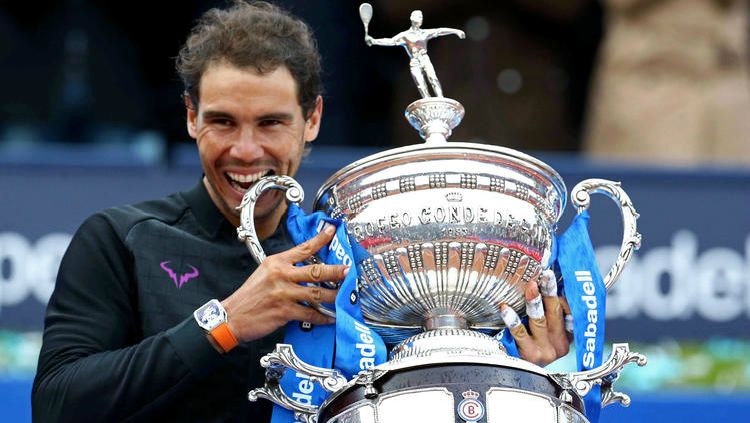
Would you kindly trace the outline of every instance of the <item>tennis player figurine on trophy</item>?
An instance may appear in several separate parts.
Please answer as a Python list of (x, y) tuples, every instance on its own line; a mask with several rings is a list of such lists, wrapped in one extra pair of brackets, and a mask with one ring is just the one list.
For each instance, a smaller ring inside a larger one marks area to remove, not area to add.
[[(463, 106), (444, 96), (426, 52), (427, 39), (448, 34), (464, 35), (455, 29), (422, 29), (422, 12), (413, 11), (411, 28), (389, 39), (374, 39), (367, 33), (373, 9), (366, 3), (359, 7), (368, 45), (404, 46), (409, 54), (411, 71), (422, 97), (407, 107), (406, 117), (427, 142), (370, 155), (339, 170), (322, 185), (314, 202), (315, 213), (307, 215), (299, 207), (304, 194), (300, 185), (288, 176), (268, 176), (258, 181), (244, 196), (238, 233), (258, 263), (266, 258), (253, 224), (254, 205), (262, 193), (270, 189), (285, 190), (289, 206), (286, 224), (291, 239), (298, 244), (315, 235), (328, 222), (338, 227), (330, 247), (322, 249), (314, 260), (352, 266), (339, 288), (335, 304), (308, 304), (337, 319), (335, 326), (288, 325), (284, 342), (260, 361), (267, 374), (266, 386), (249, 392), (249, 399), (267, 398), (276, 404), (273, 421), (393, 423), (408, 421), (451, 422), (503, 422), (508, 421), (594, 423), (600, 407), (617, 401), (628, 406), (629, 396), (612, 390), (614, 381), (627, 363), (647, 364), (644, 355), (629, 351), (628, 344), (614, 344), (609, 358), (603, 359), (605, 293), (614, 283), (640, 242), (634, 206), (618, 183), (600, 179), (583, 180), (572, 189), (571, 198), (578, 215), (569, 229), (559, 236), (555, 232), (568, 196), (562, 177), (546, 163), (518, 151), (499, 146), (446, 141), (463, 116)], [(579, 372), (555, 374), (520, 358), (507, 331), (509, 309), (521, 318), (528, 315), (523, 291), (528, 283), (542, 283), (568, 300)], [(588, 236), (587, 222), (590, 194), (601, 193), (616, 201), (624, 221), (620, 256), (603, 278), (599, 272)], [(553, 267), (562, 277), (562, 284), (549, 284)], [(435, 95), (430, 97), (427, 80)]]
[[(456, 34), (461, 39), (465, 38), (465, 31), (449, 28), (422, 29), (423, 13), (417, 9), (410, 14), (411, 27), (390, 38), (375, 39), (369, 35), (369, 23), (372, 18), (372, 8), (370, 4), (363, 3), (359, 10), (365, 31), (365, 41), (368, 46), (403, 46), (410, 58), (409, 65), (412, 76), (422, 98), (409, 105), (406, 110), (406, 118), (420, 133), (427, 143), (445, 143), (451, 134), (452, 129), (458, 126), (464, 115), (464, 107), (455, 100), (443, 97), (442, 88), (427, 52), (427, 43), (430, 39), (446, 35)], [(427, 82), (435, 95), (431, 97)]]
[(443, 97), (442, 89), (432, 64), (427, 53), (427, 43), (429, 39), (452, 34), (456, 35), (462, 39), (466, 38), (464, 31), (448, 28), (422, 29), (423, 15), (421, 11), (417, 10), (413, 11), (410, 16), (411, 26), (408, 30), (402, 32), (391, 38), (375, 39), (368, 34), (368, 26), (372, 16), (372, 7), (365, 3), (359, 12), (365, 28), (365, 41), (368, 46), (403, 46), (410, 58), (410, 71), (418, 89), (423, 98), (431, 97), (427, 85), (428, 80), (435, 97)]

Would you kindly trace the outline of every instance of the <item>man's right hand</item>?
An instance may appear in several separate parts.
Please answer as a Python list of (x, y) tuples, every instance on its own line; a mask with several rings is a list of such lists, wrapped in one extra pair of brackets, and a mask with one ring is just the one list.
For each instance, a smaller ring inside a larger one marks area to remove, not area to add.
[(326, 316), (311, 307), (299, 304), (305, 302), (312, 304), (333, 303), (338, 291), (317, 286), (303, 286), (298, 283), (305, 282), (319, 283), (326, 281), (342, 281), (348, 272), (348, 266), (319, 264), (300, 266), (294, 265), (309, 258), (332, 240), (335, 230), (333, 225), (328, 224), (318, 235), (304, 243), (284, 252), (267, 257), (254, 273), (248, 278), (240, 288), (222, 302), (228, 316), (228, 326), (240, 343), (264, 337), (290, 321), (305, 321), (314, 324), (330, 324), (336, 320)]

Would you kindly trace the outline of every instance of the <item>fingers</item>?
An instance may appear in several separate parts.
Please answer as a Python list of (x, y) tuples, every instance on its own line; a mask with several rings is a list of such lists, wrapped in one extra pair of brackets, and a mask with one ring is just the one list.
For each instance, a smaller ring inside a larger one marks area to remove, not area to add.
[(562, 296), (563, 297), (559, 297), (560, 304), (564, 314), (567, 316), (567, 315), (571, 315), (571, 310), (566, 297)]
[[(335, 226), (327, 224), (320, 233), (308, 241), (282, 253), (270, 256), (259, 266), (235, 292), (225, 299), (225, 308), (232, 317), (234, 334), (242, 341), (247, 341), (262, 338), (290, 321), (296, 320), (316, 324), (329, 324), (335, 321), (303, 303), (312, 305), (328, 303), (335, 303), (337, 290), (318, 286), (317, 282), (343, 280), (348, 272), (348, 266), (319, 264), (303, 266), (294, 265), (311, 257), (330, 241), (335, 233)], [(302, 286), (302, 282), (312, 283), (312, 286)]]
[(528, 283), (524, 294), (526, 301), (526, 310), (529, 317), (529, 329), (534, 342), (538, 350), (538, 356), (535, 362), (540, 362), (546, 364), (556, 359), (557, 355), (555, 349), (550, 340), (548, 328), (548, 323), (542, 299), (537, 283), (532, 281)]
[(564, 315), (560, 300), (557, 294), (557, 282), (554, 272), (550, 269), (543, 271), (540, 281), (540, 286), (547, 323), (548, 337), (549, 341), (555, 350), (558, 356), (563, 356), (567, 354), (569, 349), (569, 341), (565, 329)]
[(322, 231), (314, 237), (303, 243), (285, 252), (279, 254), (277, 255), (290, 263), (297, 263), (305, 260), (309, 258), (319, 251), (324, 246), (328, 244), (332, 239), (337, 228), (332, 224), (326, 223)]
[(273, 256), (278, 269), (280, 269), (286, 279), (292, 282), (309, 282), (340, 281), (344, 279), (348, 272), (348, 266), (342, 265), (332, 265), (316, 264), (304, 266), (286, 266), (298, 263), (310, 258), (331, 241), (336, 231), (336, 227), (330, 223), (326, 223), (322, 231), (314, 237), (303, 243), (286, 251)]
[(548, 364), (554, 360), (554, 350), (550, 347), (546, 350), (542, 349), (539, 342), (533, 337), (528, 332), (515, 311), (505, 303), (500, 306), (501, 316), (511, 334), (514, 338), (521, 358), (541, 366)]
[(292, 282), (312, 282), (316, 283), (326, 281), (342, 281), (349, 272), (349, 267), (344, 265), (312, 264), (314, 265), (300, 266), (291, 266), (286, 275), (287, 279)]
[(500, 305), (500, 311), (501, 317), (516, 342), (521, 357), (529, 361), (537, 363), (540, 355), (538, 348), (522, 323), (517, 313), (509, 306), (504, 303)]
[(277, 319), (284, 319), (281, 324), (294, 320), (308, 322), (314, 324), (329, 324), (335, 322), (334, 318), (327, 317), (313, 308), (316, 304), (334, 304), (338, 290), (321, 287), (317, 283), (328, 281), (337, 282), (343, 280), (349, 272), (349, 266), (343, 265), (330, 265), (318, 263), (304, 266), (295, 266), (295, 264), (310, 258), (331, 241), (335, 234), (336, 226), (326, 223), (323, 230), (311, 239), (291, 249), (268, 258), (261, 266), (263, 272), (257, 272), (261, 277), (262, 285), (266, 286), (271, 291), (267, 297), (270, 303), (275, 304), (282, 312), (277, 314)]
[(291, 285), (289, 289), (289, 296), (291, 301), (298, 302), (306, 302), (312, 304), (319, 304), (324, 303), (331, 304), (335, 302), (336, 296), (339, 290), (324, 288), (317, 286), (311, 286)]
[[(315, 264), (306, 266), (289, 266), (285, 278), (287, 283), (281, 285), (283, 290), (278, 293), (285, 299), (284, 302), (294, 303), (295, 307), (299, 303), (304, 302), (312, 305), (317, 304), (334, 304), (338, 290), (325, 288), (314, 284), (308, 285), (301, 285), (300, 282), (312, 283), (326, 281), (341, 281), (348, 272), (348, 266), (340, 265), (333, 265)], [(289, 316), (289, 320), (301, 320), (321, 324), (319, 320), (313, 321), (293, 316)], [(331, 320), (322, 323), (330, 323), (335, 320)], [(312, 311), (314, 309), (304, 306)], [(316, 310), (315, 313), (320, 314)]]
[(573, 321), (573, 317), (568, 303), (566, 297), (559, 297), (560, 304), (563, 311), (564, 317), (564, 326), (565, 328), (566, 336), (569, 341), (572, 337), (574, 326)]
[(289, 309), (289, 317), (288, 321), (295, 321), (308, 322), (314, 324), (321, 325), (334, 323), (335, 319), (324, 315), (312, 308), (311, 307), (299, 304), (293, 304)]
[(524, 291), (524, 295), (526, 302), (526, 313), (528, 317), (528, 329), (524, 326), (515, 311), (504, 303), (500, 307), (501, 316), (511, 334), (515, 340), (522, 358), (540, 365), (546, 365), (568, 353), (569, 340), (565, 330), (563, 306), (557, 296), (556, 282), (552, 271), (544, 273), (540, 281), (541, 286), (533, 281), (528, 283)]
[(545, 309), (542, 301), (542, 297), (539, 291), (537, 284), (533, 282), (528, 283), (524, 294), (526, 301), (526, 312), (530, 319), (535, 320), (541, 320), (545, 319)]

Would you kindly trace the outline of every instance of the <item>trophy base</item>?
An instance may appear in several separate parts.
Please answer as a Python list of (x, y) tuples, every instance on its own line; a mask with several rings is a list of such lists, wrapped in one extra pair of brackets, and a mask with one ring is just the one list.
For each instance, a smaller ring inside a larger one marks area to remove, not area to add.
[[(247, 394), (251, 402), (263, 397), (294, 412), (296, 421), (308, 423), (394, 423), (406, 421), (423, 421), (451, 423), (484, 421), (490, 423), (524, 420), (543, 423), (589, 423), (585, 416), (582, 398), (596, 385), (601, 385), (602, 406), (617, 402), (627, 406), (631, 400), (626, 394), (614, 391), (613, 386), (622, 368), (631, 361), (644, 366), (647, 360), (642, 354), (630, 352), (627, 344), (614, 344), (611, 356), (595, 369), (568, 374), (552, 373), (523, 360), (510, 357), (501, 350), (496, 339), (465, 329), (435, 329), (410, 338), (397, 347), (389, 361), (361, 372), (348, 382), (337, 370), (312, 366), (300, 360), (289, 344), (277, 344), (276, 350), (263, 357), (261, 364), (267, 371), (266, 385)], [(319, 406), (301, 403), (288, 396), (278, 385), (285, 369), (308, 375), (310, 382), (317, 383), (332, 394)]]
[(372, 423), (429, 422), (433, 423), (482, 422), (500, 423), (512, 421), (525, 421), (543, 423), (590, 423), (583, 414), (584, 408), (581, 397), (573, 396), (570, 402), (564, 402), (557, 398), (563, 393), (554, 383), (544, 376), (509, 367), (468, 363), (437, 363), (412, 366), (388, 373), (368, 384), (353, 384), (328, 399), (316, 417), (318, 423), (338, 423), (349, 422)]
[(405, 361), (417, 360), (424, 361), (425, 358), (438, 361), (448, 357), (463, 357), (468, 359), (483, 358), (501, 360), (507, 358), (508, 356), (501, 344), (493, 337), (468, 329), (442, 329), (429, 330), (407, 338), (391, 350), (389, 363), (394, 364)]

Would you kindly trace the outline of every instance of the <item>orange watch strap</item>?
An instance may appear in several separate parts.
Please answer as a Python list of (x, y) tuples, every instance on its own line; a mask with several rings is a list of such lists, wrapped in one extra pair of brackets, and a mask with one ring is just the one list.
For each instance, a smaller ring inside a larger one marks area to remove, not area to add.
[(229, 328), (228, 324), (225, 321), (211, 331), (210, 334), (212, 337), (219, 345), (225, 353), (228, 352), (238, 345), (238, 341)]

